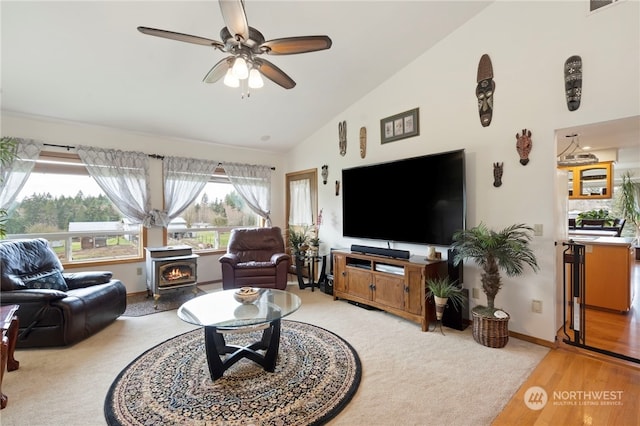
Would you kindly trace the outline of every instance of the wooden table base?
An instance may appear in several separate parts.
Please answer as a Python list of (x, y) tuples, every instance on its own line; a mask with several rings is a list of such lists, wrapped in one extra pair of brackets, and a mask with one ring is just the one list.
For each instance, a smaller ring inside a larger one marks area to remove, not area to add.
[(19, 362), (15, 360), (14, 355), (18, 334), (19, 324), (18, 317), (13, 314), (18, 310), (18, 305), (7, 305), (1, 307), (2, 339), (0, 347), (0, 409), (4, 409), (7, 404), (8, 398), (1, 390), (2, 381), (4, 376), (5, 370), (12, 371), (19, 369)]

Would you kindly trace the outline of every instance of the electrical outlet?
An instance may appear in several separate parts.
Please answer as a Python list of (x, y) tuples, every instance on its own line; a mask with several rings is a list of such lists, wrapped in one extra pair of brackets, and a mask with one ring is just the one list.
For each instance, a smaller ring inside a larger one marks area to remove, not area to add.
[(542, 236), (543, 234), (543, 225), (541, 224), (534, 224), (533, 226), (534, 232), (534, 236)]
[(542, 301), (540, 300), (532, 300), (532, 312), (537, 313), (542, 313)]
[(481, 298), (480, 297), (480, 293), (479, 288), (472, 288), (472, 298), (477, 299)]
[(142, 267), (138, 267), (137, 270), (137, 275), (140, 275), (138, 276), (142, 275)]

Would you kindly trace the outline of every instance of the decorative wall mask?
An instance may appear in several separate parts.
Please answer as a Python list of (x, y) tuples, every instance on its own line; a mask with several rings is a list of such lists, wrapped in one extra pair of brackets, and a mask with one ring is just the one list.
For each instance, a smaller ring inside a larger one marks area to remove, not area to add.
[(582, 83), (582, 61), (580, 56), (575, 55), (570, 57), (565, 61), (564, 68), (565, 91), (567, 106), (570, 111), (574, 111), (578, 109), (581, 101)]
[(339, 135), (339, 151), (341, 156), (344, 156), (346, 154), (347, 144), (347, 126), (346, 121), (343, 121), (338, 123)]
[(493, 173), (494, 179), (493, 186), (496, 187), (500, 187), (502, 184), (503, 167), (503, 163), (493, 163)]
[(481, 58), (478, 66), (477, 79), (476, 96), (478, 100), (478, 109), (481, 123), (483, 127), (488, 127), (492, 121), (493, 101), (495, 87), (495, 83), (493, 80), (493, 73), (492, 64), (490, 58), (486, 53)]
[(367, 136), (366, 127), (361, 127), (360, 130), (360, 157), (364, 159), (366, 155), (366, 148)]
[(338, 196), (339, 196), (340, 186), (340, 182), (341, 181), (337, 180), (335, 182), (335, 195)]
[(323, 180), (323, 184), (327, 185), (328, 175), (328, 165), (324, 165), (322, 166), (321, 175)]
[(522, 135), (516, 134), (517, 141), (516, 146), (517, 151), (520, 157), (520, 164), (527, 165), (529, 161), (528, 157), (530, 152), (532, 148), (531, 131), (527, 131), (527, 129), (522, 129)]

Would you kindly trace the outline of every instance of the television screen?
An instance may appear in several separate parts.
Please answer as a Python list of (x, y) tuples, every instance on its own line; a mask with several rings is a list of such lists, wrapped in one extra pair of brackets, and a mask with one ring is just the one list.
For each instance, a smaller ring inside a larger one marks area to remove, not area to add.
[(465, 195), (465, 162), (464, 149), (447, 152), (352, 168), (342, 170), (343, 232), (344, 237), (447, 246), (451, 244), (453, 234), (460, 229), (464, 229), (466, 208)]

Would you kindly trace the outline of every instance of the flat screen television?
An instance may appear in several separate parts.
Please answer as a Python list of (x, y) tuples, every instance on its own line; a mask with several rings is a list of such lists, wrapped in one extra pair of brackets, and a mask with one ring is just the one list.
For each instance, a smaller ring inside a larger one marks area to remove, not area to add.
[(465, 227), (466, 206), (465, 187), (465, 156), (464, 149), (352, 168), (342, 169), (342, 180), (343, 236), (348, 237), (410, 243), (449, 246), (452, 242), (453, 233)]

